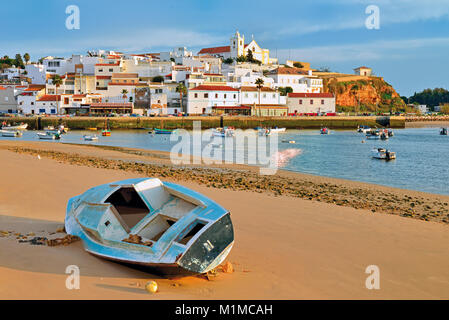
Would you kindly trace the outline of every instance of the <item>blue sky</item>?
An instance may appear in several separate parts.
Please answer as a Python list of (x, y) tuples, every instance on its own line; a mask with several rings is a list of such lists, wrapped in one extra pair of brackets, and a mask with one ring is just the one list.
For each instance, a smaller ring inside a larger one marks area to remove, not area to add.
[[(339, 0), (316, 0), (312, 1), (286, 0), (269, 1), (265, 0), (205, 0), (171, 1), (136, 0), (127, 1), (79, 0), (22, 0), (19, 4), (9, 1), (2, 4), (0, 47), (0, 56), (29, 52), (33, 60), (48, 55), (69, 56), (73, 53), (84, 53), (89, 49), (114, 49), (125, 52), (152, 52), (170, 49), (177, 46), (186, 46), (195, 52), (204, 47), (228, 45), (230, 36), (238, 29), (249, 40), (252, 34), (261, 47), (267, 48), (283, 62), (287, 58), (311, 62), (312, 66), (318, 68), (324, 66), (336, 71), (350, 73), (356, 66), (365, 65), (372, 67), (376, 75), (382, 76), (397, 89), (400, 94), (408, 96), (423, 89), (437, 87), (449, 88), (449, 0)], [(76, 5), (80, 8), (81, 20), (81, 30), (68, 30), (65, 26), (66, 15), (65, 10), (68, 5)], [(373, 4), (380, 8), (380, 30), (370, 30), (365, 27), (366, 7)]]

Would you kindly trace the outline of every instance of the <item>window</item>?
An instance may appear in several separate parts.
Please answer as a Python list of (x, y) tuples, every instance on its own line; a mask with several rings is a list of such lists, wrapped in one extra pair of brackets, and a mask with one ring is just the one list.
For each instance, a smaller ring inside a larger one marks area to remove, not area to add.
[(126, 82), (127, 84), (127, 80), (123, 80), (125, 84)]
[(109, 72), (113, 72), (113, 69), (111, 68), (110, 67)]
[(235, 95), (234, 93), (233, 98), (236, 99), (236, 94)]
[(51, 114), (55, 114), (56, 112), (56, 110), (55, 109), (51, 109)]
[(100, 69), (97, 71), (102, 72), (103, 72), (103, 69)]
[(204, 93), (204, 98), (208, 98), (208, 96), (209, 98), (208, 93)]
[(196, 93), (194, 93), (194, 98), (198, 98), (198, 94)]
[(313, 100), (312, 98), (310, 101), (311, 106), (312, 105), (314, 101)]
[(245, 98), (248, 98), (248, 93), (245, 93)]
[(34, 102), (31, 102), (31, 105), (34, 105)]
[(227, 97), (226, 93), (225, 95), (224, 93), (224, 99), (228, 98)]
[(303, 104), (303, 100), (301, 98), (299, 101), (300, 106), (301, 105)]
[(266, 94), (264, 92), (263, 97), (264, 98), (266, 98)]
[(323, 104), (324, 106), (324, 102), (325, 102), (323, 98), (321, 101), (322, 106)]
[(218, 94), (215, 94), (215, 98), (218, 98)]
[(276, 94), (274, 92), (272, 96), (274, 99), (276, 96)]
[(39, 113), (45, 113), (45, 109), (39, 109)]
[(64, 99), (64, 104), (69, 104), (69, 99), (70, 98), (66, 97)]

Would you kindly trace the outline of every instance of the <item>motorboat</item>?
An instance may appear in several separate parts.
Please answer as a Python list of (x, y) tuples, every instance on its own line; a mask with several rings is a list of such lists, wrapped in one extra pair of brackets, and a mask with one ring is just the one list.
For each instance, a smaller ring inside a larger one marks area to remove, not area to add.
[(230, 137), (234, 136), (234, 129), (230, 127), (226, 127), (222, 128), (218, 128), (212, 129), (212, 134), (213, 136), (222, 137)]
[(389, 161), (390, 160), (396, 159), (396, 153), (394, 152), (392, 152), (384, 148), (378, 148), (372, 150), (372, 157), (376, 159), (385, 160)]
[(445, 129), (444, 127), (440, 129), (440, 135), (448, 135), (448, 131), (446, 127)]
[(259, 137), (260, 136), (270, 136), (272, 132), (271, 129), (267, 128), (262, 128), (258, 130)]
[(286, 128), (280, 128), (276, 127), (274, 128), (270, 128), (270, 132), (273, 133), (281, 133), (286, 131)]
[(163, 182), (156, 178), (135, 178), (93, 187), (82, 194), (71, 198), (68, 202), (65, 220), (65, 229), (68, 234), (80, 237), (86, 251), (96, 256), (114, 261), (147, 267), (166, 275), (206, 273), (221, 264), (232, 249), (234, 242), (234, 231), (229, 211), (205, 196), (180, 185), (168, 182)]
[(171, 134), (177, 132), (177, 129), (173, 130), (169, 129), (163, 129), (155, 128), (154, 130), (149, 132), (151, 134)]
[(51, 131), (47, 131), (43, 133), (42, 132), (38, 132), (37, 135), (39, 139), (46, 140), (59, 140), (60, 138), (60, 133)]
[(320, 134), (330, 134), (330, 130), (326, 127), (324, 127), (320, 129)]
[(99, 139), (97, 135), (84, 135), (83, 137), (85, 141), (97, 141)]
[(365, 134), (371, 130), (371, 128), (369, 126), (365, 125), (359, 125), (357, 129), (357, 132), (361, 133), (365, 133)]
[(380, 139), (381, 131), (377, 129), (372, 129), (366, 132), (366, 138), (371, 140), (374, 139)]
[(111, 136), (111, 131), (109, 129), (106, 129), (102, 130), (101, 134), (103, 135), (101, 136)]
[(4, 137), (18, 137), (22, 136), (22, 132), (18, 130), (1, 130), (1, 135)]
[(2, 126), (2, 130), (11, 130), (15, 131), (20, 130), (26, 130), (28, 126), (28, 124), (19, 124), (21, 125), (12, 126), (8, 125), (10, 126)]

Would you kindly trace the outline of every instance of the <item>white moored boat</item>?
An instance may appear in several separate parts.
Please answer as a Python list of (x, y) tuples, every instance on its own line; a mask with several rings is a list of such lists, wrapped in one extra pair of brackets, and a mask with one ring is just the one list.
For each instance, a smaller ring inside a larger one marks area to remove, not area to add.
[(37, 134), (38, 138), (44, 140), (55, 140), (60, 139), (60, 134), (57, 132), (48, 131), (43, 133), (39, 132)]
[(396, 153), (394, 152), (392, 152), (384, 148), (378, 148), (372, 150), (372, 157), (376, 159), (385, 160), (389, 161), (390, 160), (396, 159)]
[(213, 136), (222, 137), (230, 137), (234, 136), (234, 130), (233, 128), (225, 127), (224, 128), (220, 128), (212, 129), (212, 134)]
[(22, 136), (22, 132), (17, 130), (13, 131), (14, 130), (1, 130), (1, 135), (4, 137), (18, 137)]
[(95, 141), (99, 139), (97, 135), (84, 135), (83, 137), (85, 141)]
[(4, 126), (3, 125), (2, 130), (14, 130), (12, 131), (21, 130), (26, 130), (28, 126), (28, 124), (20, 124), (22, 125), (14, 126)]

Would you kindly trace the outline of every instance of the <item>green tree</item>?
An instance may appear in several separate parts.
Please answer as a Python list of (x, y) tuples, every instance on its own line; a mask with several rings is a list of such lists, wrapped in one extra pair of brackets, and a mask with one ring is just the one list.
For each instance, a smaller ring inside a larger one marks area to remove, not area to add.
[(25, 53), (23, 57), (26, 63), (27, 65), (30, 60), (30, 56), (29, 53)]
[(294, 67), (299, 68), (303, 68), (304, 66), (299, 62), (294, 62), (293, 65)]
[(24, 63), (21, 55), (18, 53), (17, 55), (16, 53), (15, 59), (16, 63), (16, 67), (20, 68), (24, 68)]
[(292, 93), (293, 91), (292, 87), (288, 86), (286, 87), (280, 87), (279, 90), (281, 96), (286, 96), (289, 94), (287, 93)]
[(153, 77), (152, 81), (155, 82), (159, 83), (163, 83), (164, 81), (164, 77), (162, 76), (156, 76), (154, 77)]
[(125, 89), (124, 89), (121, 91), (122, 95), (123, 98), (125, 103), (126, 103), (127, 95), (129, 92)]
[(224, 60), (223, 63), (228, 64), (232, 64), (234, 61), (234, 59), (232, 58), (228, 58)]
[(238, 56), (236, 60), (238, 62), (242, 63), (247, 61), (247, 57), (243, 55), (242, 56)]
[(52, 84), (56, 86), (55, 94), (58, 94), (58, 89), (62, 83), (63, 82), (61, 77), (57, 74), (56, 74), (54, 75), (53, 75), (51, 79), (52, 79)]

